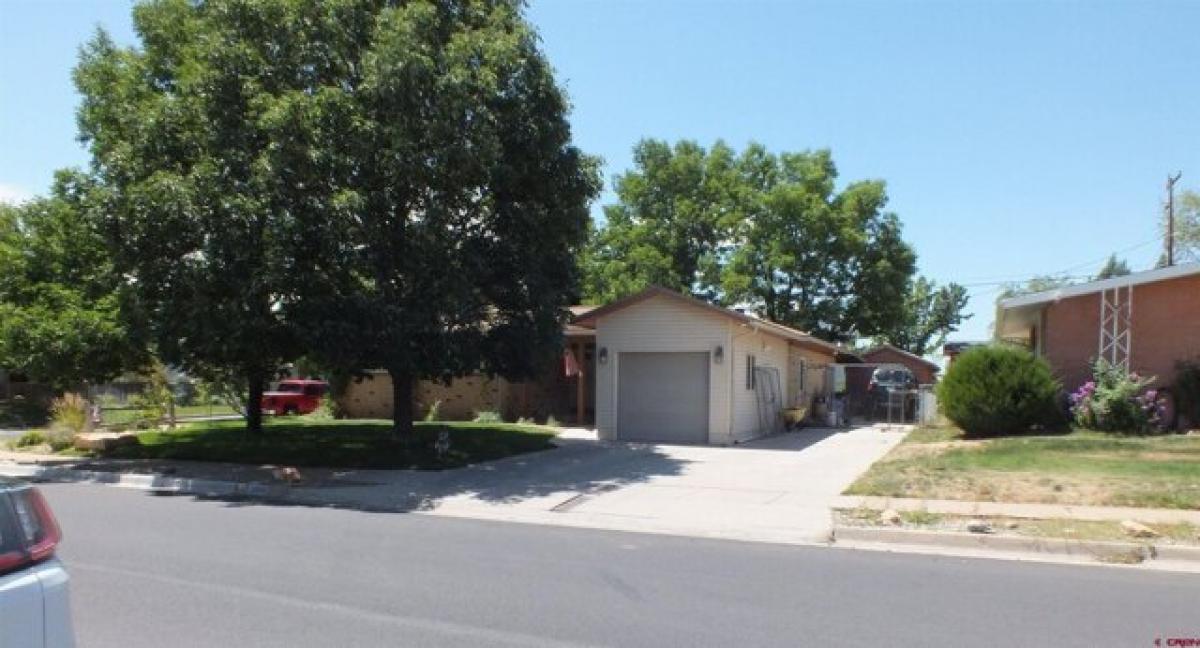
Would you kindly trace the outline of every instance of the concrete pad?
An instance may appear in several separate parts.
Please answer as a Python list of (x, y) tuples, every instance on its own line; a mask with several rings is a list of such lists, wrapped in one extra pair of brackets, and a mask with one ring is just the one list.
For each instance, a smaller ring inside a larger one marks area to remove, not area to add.
[[(490, 484), (480, 483), (477, 490), (435, 499), (423, 513), (548, 524), (782, 542), (827, 542), (833, 529), (830, 508), (844, 488), (903, 438), (903, 433), (868, 427), (846, 430), (809, 430), (776, 436), (733, 447), (680, 446), (593, 441), (578, 431), (566, 437), (558, 450), (496, 462), (486, 472)], [(497, 491), (521, 491), (525, 493), (497, 499)], [(565, 510), (551, 511), (556, 505), (577, 496)]]

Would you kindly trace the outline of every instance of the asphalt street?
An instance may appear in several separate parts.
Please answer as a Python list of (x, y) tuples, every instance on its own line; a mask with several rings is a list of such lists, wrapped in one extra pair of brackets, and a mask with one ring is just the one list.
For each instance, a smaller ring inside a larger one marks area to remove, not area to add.
[(66, 535), (60, 553), (71, 573), (76, 630), (81, 647), (308, 646), (936, 646), (1153, 646), (1156, 639), (1200, 636), (1200, 576), (1116, 568), (1065, 566), (695, 539), (441, 518), (418, 515), (210, 501), (88, 485), (43, 485)]

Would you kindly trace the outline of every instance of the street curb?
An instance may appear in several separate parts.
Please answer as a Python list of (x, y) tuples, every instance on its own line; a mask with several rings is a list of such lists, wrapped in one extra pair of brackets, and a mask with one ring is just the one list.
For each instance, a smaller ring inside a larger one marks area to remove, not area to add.
[(1154, 563), (1173, 563), (1187, 571), (1200, 571), (1200, 547), (1116, 541), (1085, 541), (1065, 539), (1035, 538), (959, 532), (848, 526), (834, 524), (834, 545), (853, 546), (866, 545), (876, 548), (894, 547), (898, 551), (910, 549), (965, 551), (974, 556), (992, 553), (1046, 561), (1058, 561), (1065, 559), (1075, 562), (1113, 564), (1111, 558), (1122, 556), (1141, 556), (1140, 565), (1150, 566)]
[(242, 482), (176, 477), (153, 473), (121, 473), (105, 471), (93, 471), (62, 467), (24, 464), (0, 465), (0, 476), (19, 478), (36, 481), (59, 482), (83, 482), (167, 493), (190, 494), (213, 497), (247, 496), (276, 500), (290, 500), (293, 492), (291, 486), (252, 482)]

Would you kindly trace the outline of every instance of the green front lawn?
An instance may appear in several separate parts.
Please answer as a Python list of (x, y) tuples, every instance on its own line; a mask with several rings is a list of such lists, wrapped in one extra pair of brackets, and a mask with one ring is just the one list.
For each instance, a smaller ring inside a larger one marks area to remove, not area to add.
[(1156, 436), (1121, 436), (1092, 432), (1075, 432), (1059, 435), (1013, 437), (974, 441), (963, 440), (957, 429), (918, 429), (852, 485), (846, 494), (920, 498), (1200, 509), (1200, 437), (1176, 435)]
[[(391, 439), (391, 421), (359, 420), (331, 421), (291, 417), (267, 420), (262, 436), (246, 433), (243, 421), (225, 421), (188, 424), (174, 431), (149, 431), (138, 434), (140, 444), (120, 447), (103, 456), (111, 458), (136, 459), (169, 459), (254, 464), (341, 468), (400, 469), (437, 469), (452, 468), (551, 448), (554, 431), (540, 426), (459, 422), (416, 423), (414, 440), (408, 441)], [(442, 457), (437, 456), (433, 444), (443, 429), (449, 432), (451, 449)]]
[[(204, 405), (197, 405), (177, 406), (175, 413), (177, 418), (236, 415), (240, 413), (225, 404), (208, 404)], [(112, 408), (102, 408), (101, 413), (102, 423), (107, 426), (118, 425), (129, 425), (143, 419), (142, 410), (132, 407), (114, 407)]]

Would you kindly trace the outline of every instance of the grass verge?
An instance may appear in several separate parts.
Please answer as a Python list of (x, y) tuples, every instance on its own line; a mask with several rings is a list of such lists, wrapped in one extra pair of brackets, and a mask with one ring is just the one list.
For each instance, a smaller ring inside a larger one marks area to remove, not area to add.
[[(110, 458), (135, 459), (162, 459), (340, 468), (403, 469), (433, 470), (457, 467), (551, 448), (554, 431), (538, 426), (452, 422), (416, 423), (413, 438), (398, 440), (391, 438), (391, 421), (320, 421), (301, 418), (267, 420), (263, 435), (253, 435), (246, 432), (242, 421), (225, 421), (188, 424), (174, 431), (149, 431), (138, 434), (139, 444), (119, 447), (103, 456)], [(449, 433), (450, 448), (441, 456), (434, 449), (435, 442), (443, 430)]]
[[(1200, 527), (1185, 522), (1177, 523), (1147, 523), (1159, 536), (1150, 539), (1136, 538), (1129, 536), (1117, 521), (1098, 521), (1058, 518), (1036, 519), (1001, 516), (967, 516), (929, 513), (924, 511), (901, 511), (902, 528), (924, 530), (965, 532), (969, 520), (982, 520), (990, 524), (994, 534), (1052, 539), (1200, 545)], [(890, 526), (881, 520), (879, 511), (863, 508), (851, 509), (838, 509), (836, 513), (840, 523), (852, 526)]]
[(1149, 436), (1125, 436), (1083, 431), (1057, 435), (1012, 437), (983, 440), (962, 440), (960, 432), (952, 428), (923, 428), (916, 431), (851, 485), (846, 494), (916, 498), (1196, 509), (1200, 509), (1200, 437), (1179, 435)]

